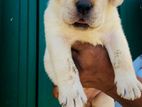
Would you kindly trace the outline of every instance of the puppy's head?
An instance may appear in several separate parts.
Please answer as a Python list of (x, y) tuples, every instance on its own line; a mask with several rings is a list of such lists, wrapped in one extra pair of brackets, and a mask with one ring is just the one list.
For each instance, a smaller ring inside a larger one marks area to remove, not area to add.
[(107, 14), (107, 8), (111, 6), (112, 7), (116, 7), (120, 5), (123, 1), (124, 0), (59, 0), (58, 5), (59, 5), (61, 10), (59, 10), (60, 12), (61, 17), (63, 21), (67, 24), (71, 25), (75, 27), (79, 27), (88, 28), (88, 27), (93, 28), (101, 26), (103, 23)]

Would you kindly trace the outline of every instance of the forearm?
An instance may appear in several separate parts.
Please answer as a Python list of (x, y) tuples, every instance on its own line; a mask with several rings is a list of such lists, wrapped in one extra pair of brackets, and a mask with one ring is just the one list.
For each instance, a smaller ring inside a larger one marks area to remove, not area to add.
[[(79, 70), (80, 76), (81, 81), (84, 87), (93, 87), (101, 90), (112, 97), (116, 100), (120, 102), (124, 107), (141, 107), (142, 105), (142, 97), (139, 99), (133, 101), (129, 101), (124, 99), (117, 95), (116, 88), (114, 82), (114, 73), (113, 68), (111, 64), (107, 53), (105, 48), (100, 46), (98, 46), (94, 47), (88, 44), (86, 44), (81, 47), (78, 46), (83, 44), (78, 44), (73, 47), (73, 57)], [(142, 83), (142, 79), (139, 78), (141, 81)]]
[[(116, 87), (113, 82), (113, 78), (114, 78), (113, 72), (111, 70), (110, 72), (108, 71), (105, 72), (106, 75), (105, 75), (101, 78), (102, 77), (98, 78), (97, 79), (97, 75), (93, 74), (95, 75), (92, 74), (92, 78), (94, 75), (94, 80), (93, 78), (91, 79), (86, 78), (82, 76), (81, 78), (83, 86), (84, 87), (93, 87), (99, 89), (105, 93), (110, 96), (123, 105), (123, 107), (141, 107), (142, 105), (142, 97), (139, 99), (132, 101), (124, 99), (117, 94)], [(139, 78), (139, 81), (140, 79), (142, 83), (142, 79)], [(112, 74), (110, 73), (111, 72), (112, 72)], [(83, 75), (85, 74), (80, 74)], [(100, 80), (97, 80), (98, 79)], [(87, 81), (84, 81), (85, 80)], [(110, 83), (107, 83), (108, 82)]]

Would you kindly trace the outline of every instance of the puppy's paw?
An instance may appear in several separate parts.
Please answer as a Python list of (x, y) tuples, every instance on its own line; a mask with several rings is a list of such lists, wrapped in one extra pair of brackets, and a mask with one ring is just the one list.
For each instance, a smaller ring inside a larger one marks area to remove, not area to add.
[(125, 75), (127, 74), (123, 73), (128, 71), (122, 71), (117, 74), (119, 75), (116, 75), (115, 80), (117, 88), (117, 91), (118, 95), (119, 95), (124, 98), (128, 100), (133, 100), (141, 97), (142, 85), (137, 79), (133, 73), (132, 75), (130, 74)]
[(71, 83), (66, 82), (61, 86), (59, 86), (59, 101), (62, 106), (63, 107), (83, 107), (83, 105), (87, 102), (87, 98), (85, 94), (82, 86), (80, 82), (78, 81), (74, 81), (71, 85)]

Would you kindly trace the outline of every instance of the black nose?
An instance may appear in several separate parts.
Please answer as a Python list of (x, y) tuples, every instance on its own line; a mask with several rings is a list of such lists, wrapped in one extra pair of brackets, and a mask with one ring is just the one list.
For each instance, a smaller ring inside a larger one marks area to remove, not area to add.
[(79, 0), (76, 4), (77, 10), (80, 14), (84, 15), (88, 14), (91, 9), (92, 9), (93, 5), (91, 1), (92, 0)]

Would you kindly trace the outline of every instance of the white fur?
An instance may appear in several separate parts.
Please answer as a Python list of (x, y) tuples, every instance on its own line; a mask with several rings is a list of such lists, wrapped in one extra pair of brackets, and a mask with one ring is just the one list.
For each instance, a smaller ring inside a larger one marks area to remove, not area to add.
[(132, 61), (127, 42), (121, 26), (120, 18), (119, 17), (116, 6), (120, 4), (122, 0), (116, 0), (117, 2), (112, 3), (112, 0), (93, 0), (95, 4), (95, 7), (90, 16), (90, 19), (88, 19), (88, 24), (93, 28), (88, 30), (78, 29), (68, 24), (71, 24), (78, 20), (74, 4), (75, 0), (50, 0), (49, 5), (45, 12), (44, 19), (46, 39), (46, 49), (47, 47), (45, 54), (44, 61), (46, 71), (51, 79), (59, 88), (59, 98), (60, 104), (65, 105), (68, 107), (74, 107), (74, 103), (76, 103), (76, 107), (82, 107), (87, 100), (78, 76), (78, 71), (72, 59), (71, 52), (71, 46), (74, 42), (78, 40), (84, 42), (88, 42), (94, 45), (100, 44), (106, 47), (115, 72), (115, 81), (117, 86), (117, 90), (118, 94), (124, 98), (133, 100), (140, 97), (141, 95), (142, 86), (140, 82), (136, 78), (132, 65)]

